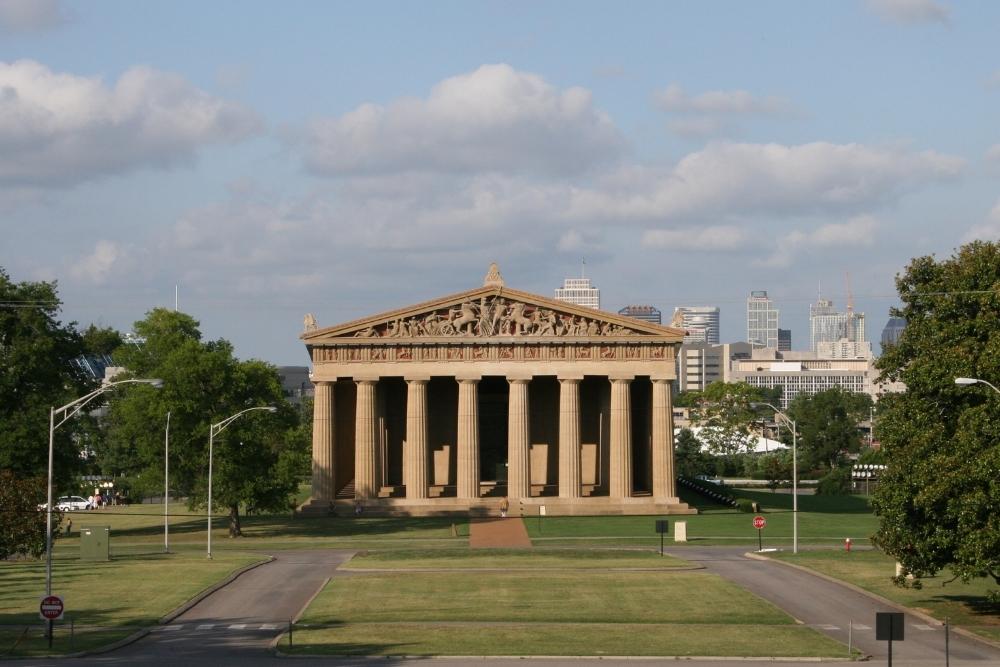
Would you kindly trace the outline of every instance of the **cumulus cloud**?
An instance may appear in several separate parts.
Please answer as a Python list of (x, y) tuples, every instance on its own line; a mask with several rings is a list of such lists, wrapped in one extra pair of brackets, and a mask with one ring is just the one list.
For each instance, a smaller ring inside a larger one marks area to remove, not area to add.
[(859, 215), (843, 223), (834, 223), (823, 225), (811, 231), (796, 230), (775, 239), (773, 252), (770, 256), (753, 264), (774, 268), (788, 267), (798, 255), (819, 249), (843, 247), (863, 247), (873, 245), (878, 222), (872, 215)]
[(934, 0), (868, 0), (867, 4), (869, 9), (885, 20), (896, 23), (905, 24), (932, 23), (932, 22), (947, 23), (950, 17), (950, 10), (945, 6)]
[(313, 172), (337, 176), (415, 171), (448, 172), (503, 172), (576, 173), (619, 156), (625, 142), (608, 116), (593, 106), (590, 92), (578, 86), (559, 90), (537, 75), (516, 70), (506, 64), (485, 65), (472, 72), (447, 79), (435, 85), (425, 99), (399, 99), (386, 106), (367, 103), (339, 117), (313, 120), (306, 135), (306, 164)]
[(962, 240), (962, 243), (967, 243), (975, 240), (1000, 241), (1000, 200), (998, 200), (982, 224), (972, 227), (966, 234)]
[(654, 101), (661, 110), (669, 112), (691, 112), (717, 114), (770, 114), (788, 111), (790, 107), (788, 101), (778, 97), (756, 97), (744, 90), (727, 90), (711, 91), (692, 96), (687, 93), (677, 84), (671, 84), (668, 88), (655, 94)]
[(129, 270), (134, 264), (123, 246), (113, 241), (105, 240), (99, 240), (95, 245), (93, 252), (79, 259), (70, 269), (71, 276), (77, 280), (83, 281), (99, 285), (105, 283), (114, 272), (123, 272)]
[(962, 159), (929, 151), (918, 152), (862, 145), (817, 142), (799, 145), (728, 143), (714, 143), (685, 157), (671, 170), (663, 174), (650, 173), (631, 179), (635, 187), (592, 189), (575, 191), (569, 216), (574, 218), (627, 219), (643, 221), (699, 219), (725, 217), (737, 218), (758, 215), (782, 216), (861, 210), (893, 200), (908, 191), (927, 184), (956, 177), (963, 165)]
[(69, 15), (59, 0), (0, 0), (0, 33), (30, 32), (46, 30), (63, 24), (69, 21)]
[(145, 67), (134, 67), (126, 71), (111, 87), (99, 79), (54, 72), (38, 62), (24, 60), (11, 63), (0, 63), (0, 151), (5, 157), (0, 163), (0, 185), (43, 187), (69, 185), (140, 167), (153, 166), (162, 167), (191, 160), (202, 145), (239, 140), (259, 128), (255, 115), (238, 105), (212, 96), (179, 76)]
[(642, 245), (651, 248), (674, 250), (721, 251), (732, 250), (744, 247), (747, 242), (747, 235), (742, 228), (728, 225), (663, 230), (659, 229), (647, 230), (642, 237)]

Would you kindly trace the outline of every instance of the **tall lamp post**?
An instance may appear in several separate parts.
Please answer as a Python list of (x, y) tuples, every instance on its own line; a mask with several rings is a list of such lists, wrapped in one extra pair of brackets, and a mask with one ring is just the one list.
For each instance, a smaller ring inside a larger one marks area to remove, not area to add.
[(770, 408), (774, 411), (776, 418), (780, 418), (788, 424), (791, 428), (793, 436), (793, 476), (792, 483), (793, 505), (793, 553), (798, 553), (798, 505), (797, 482), (797, 433), (796, 422), (772, 404), (765, 402), (752, 403), (751, 407), (765, 406)]
[[(83, 407), (95, 398), (117, 386), (127, 384), (148, 384), (157, 389), (163, 387), (163, 381), (159, 379), (127, 379), (109, 383), (61, 407), (50, 409), (50, 420), (48, 458), (48, 480), (46, 514), (46, 596), (51, 596), (52, 592), (52, 521), (53, 499), (53, 467), (54, 433), (57, 428), (80, 412)], [(51, 620), (49, 626), (49, 636), (51, 640)]]
[(957, 377), (955, 380), (955, 384), (961, 386), (967, 386), (977, 384), (985, 384), (998, 393), (1000, 393), (1000, 389), (999, 389), (988, 381), (976, 378)]
[(257, 410), (264, 410), (273, 413), (277, 411), (277, 408), (273, 406), (259, 406), (246, 409), (210, 426), (210, 440), (208, 486), (207, 539), (207, 558), (212, 559), (212, 549), (211, 551), (212, 540), (212, 468), (214, 441), (214, 436), (223, 430), (234, 421), (246, 413)]

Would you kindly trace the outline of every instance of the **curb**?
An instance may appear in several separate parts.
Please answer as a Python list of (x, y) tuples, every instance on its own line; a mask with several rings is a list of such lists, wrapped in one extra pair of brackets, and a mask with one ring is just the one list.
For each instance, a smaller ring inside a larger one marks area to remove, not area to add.
[(616, 660), (633, 662), (674, 661), (695, 662), (702, 661), (725, 662), (760, 662), (765, 661), (777, 663), (805, 662), (821, 664), (828, 663), (855, 662), (850, 658), (796, 657), (790, 656), (629, 656), (603, 655), (599, 656), (561, 655), (413, 655), (402, 654), (398, 655), (339, 656), (324, 654), (287, 654), (275, 649), (276, 656), (287, 659), (309, 659), (324, 658), (334, 665), (338, 660), (367, 661), (406, 660), (446, 660), (451, 661), (494, 660), (506, 660), (515, 661), (532, 660), (543, 661), (547, 660), (598, 661)]
[[(831, 582), (839, 584), (885, 605), (914, 616), (928, 623), (943, 627), (944, 623), (938, 619), (922, 611), (908, 607), (851, 583), (800, 565), (782, 560), (774, 559), (748, 551), (744, 556), (751, 559), (775, 563), (801, 571)], [(1000, 642), (989, 639), (976, 634), (959, 626), (949, 625), (949, 629), (967, 638), (972, 639), (995, 648), (1000, 648)]]

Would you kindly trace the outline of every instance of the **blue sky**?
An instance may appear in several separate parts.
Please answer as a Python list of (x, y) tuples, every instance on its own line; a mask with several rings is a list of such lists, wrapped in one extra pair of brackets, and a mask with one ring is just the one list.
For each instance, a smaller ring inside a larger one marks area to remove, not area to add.
[(306, 311), (324, 326), (479, 285), (490, 261), (497, 261), (510, 286), (547, 295), (585, 262), (608, 311), (632, 303), (721, 306), (723, 339), (745, 337), (744, 300), (751, 289), (769, 290), (798, 349), (808, 345), (808, 305), (819, 289), (843, 307), (848, 272), (856, 302), (876, 340), (893, 302), (893, 277), (916, 255), (946, 256), (972, 238), (1000, 238), (1000, 55), (995, 36), (1000, 4), (938, 0), (862, 0), (833, 3), (767, 2), (481, 2), (60, 2), (56, 0), (0, 0), (0, 264), (17, 280), (58, 279), (67, 319), (127, 328), (153, 306), (171, 305), (178, 284), (181, 309), (199, 318), (206, 336), (232, 339), (239, 355), (285, 364), (306, 362), (298, 336)]

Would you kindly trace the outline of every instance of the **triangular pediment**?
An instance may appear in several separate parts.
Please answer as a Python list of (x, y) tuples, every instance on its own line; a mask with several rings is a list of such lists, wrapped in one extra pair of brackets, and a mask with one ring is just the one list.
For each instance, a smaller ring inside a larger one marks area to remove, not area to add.
[(580, 306), (493, 284), (487, 286), (334, 326), (308, 329), (301, 337), (309, 345), (357, 339), (381, 340), (474, 339), (493, 338), (580, 339), (634, 338), (651, 339), (667, 342), (680, 342), (686, 332), (680, 329), (656, 325), (628, 317)]

